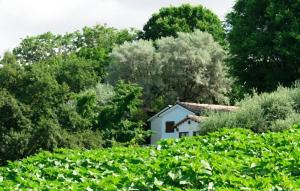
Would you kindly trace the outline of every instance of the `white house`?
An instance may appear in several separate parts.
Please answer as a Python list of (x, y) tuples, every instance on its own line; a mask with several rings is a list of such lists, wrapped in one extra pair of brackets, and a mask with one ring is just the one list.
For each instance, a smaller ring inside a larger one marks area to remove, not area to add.
[(151, 130), (153, 133), (151, 137), (151, 144), (156, 144), (158, 140), (169, 138), (180, 138), (186, 136), (192, 136), (197, 135), (197, 133), (201, 127), (201, 122), (207, 117), (201, 116), (204, 112), (208, 110), (215, 111), (226, 111), (228, 112), (233, 111), (238, 108), (234, 106), (217, 105), (207, 104), (202, 104), (183, 102), (178, 102), (174, 105), (170, 105), (159, 112), (147, 120), (151, 123)]

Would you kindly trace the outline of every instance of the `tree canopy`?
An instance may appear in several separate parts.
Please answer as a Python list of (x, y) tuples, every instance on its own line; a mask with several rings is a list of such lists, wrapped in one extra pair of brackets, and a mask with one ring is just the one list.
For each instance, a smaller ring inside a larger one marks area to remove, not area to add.
[(230, 44), (230, 50), (231, 56), (228, 63), (231, 75), (237, 78), (237, 83), (247, 92), (251, 91), (253, 88), (260, 92), (275, 90), (279, 84), (286, 86), (292, 85), (295, 80), (299, 79), (300, 73), (300, 59), (299, 55), (300, 49), (300, 1), (257, 0), (238, 0), (234, 6), (232, 12), (227, 15), (228, 30), (228, 40)]
[(153, 102), (155, 98), (164, 97), (165, 102), (172, 103), (176, 101), (177, 97), (185, 101), (216, 103), (226, 102), (226, 94), (229, 89), (230, 80), (227, 78), (226, 69), (224, 64), (225, 52), (220, 45), (216, 42), (210, 34), (198, 30), (192, 33), (178, 33), (178, 37), (166, 37), (155, 41), (155, 48), (153, 42), (141, 40), (131, 43), (126, 43), (114, 49), (111, 54), (112, 63), (110, 67), (108, 79), (111, 83), (120, 79), (137, 83), (145, 89), (144, 96), (146, 103)]
[(57, 35), (50, 32), (35, 36), (31, 36), (24, 38), (20, 44), (12, 50), (17, 59), (22, 61), (22, 63), (31, 63), (39, 61), (47, 60), (49, 58), (60, 55), (67, 55), (71, 53), (76, 53), (80, 57), (104, 62), (107, 57), (107, 55), (111, 50), (115, 44), (121, 44), (126, 41), (130, 41), (136, 38), (137, 32), (134, 30), (118, 30), (111, 27), (101, 25), (97, 25), (93, 27), (84, 27), (82, 30), (64, 34), (65, 35)]
[(119, 30), (98, 25), (94, 27), (85, 27), (82, 31), (61, 35), (56, 35), (49, 33), (26, 38), (11, 52), (6, 52), (0, 62), (0, 114), (0, 165), (9, 160), (15, 160), (35, 153), (40, 150), (52, 150), (59, 147), (72, 148), (94, 148), (111, 145), (113, 141), (128, 144), (127, 142), (137, 142), (143, 133), (135, 133), (142, 131), (143, 122), (139, 119), (144, 116), (135, 115), (137, 105), (142, 102), (140, 95), (142, 90), (139, 86), (128, 83), (117, 83), (116, 87), (111, 87), (102, 83), (106, 73), (106, 66), (109, 62), (108, 55), (114, 46), (127, 40), (132, 41), (135, 37), (135, 31)]
[(113, 140), (122, 143), (133, 142), (138, 137), (143, 136), (141, 117), (138, 105), (142, 103), (140, 97), (142, 89), (137, 85), (126, 83), (118, 83), (113, 89), (100, 83), (100, 78), (93, 77), (95, 72), (89, 65), (88, 60), (72, 56), (64, 58), (59, 57), (45, 61), (26, 65), (14, 63), (4, 64), (0, 71), (0, 166), (7, 160), (15, 160), (35, 153), (40, 150), (52, 150), (59, 147), (74, 148), (92, 148), (111, 145)]
[(173, 96), (173, 101), (177, 97), (185, 101), (209, 103), (222, 103), (227, 102), (226, 94), (227, 94), (230, 88), (230, 81), (227, 77), (227, 69), (224, 63), (224, 59), (226, 58), (226, 53), (222, 48), (213, 38), (209, 33), (203, 32), (198, 30), (192, 33), (178, 33), (178, 38), (170, 37), (162, 38), (156, 42), (158, 47), (159, 56), (159, 62), (162, 67), (162, 73), (161, 77), (165, 86), (166, 96), (171, 97)]
[(210, 10), (200, 5), (194, 6), (188, 4), (184, 4), (178, 7), (172, 7), (161, 8), (158, 13), (153, 14), (152, 16), (144, 26), (143, 28), (143, 32), (141, 36), (143, 39), (150, 40), (148, 39), (154, 40), (158, 39), (162, 37), (172, 36), (176, 37), (178, 32), (192, 32), (196, 29), (210, 33), (214, 38), (218, 42), (222, 45), (225, 45), (225, 33), (220, 20), (217, 15)]
[(158, 55), (152, 42), (150, 41), (140, 40), (133, 43), (127, 42), (120, 46), (114, 48), (110, 55), (111, 61), (108, 71), (108, 75), (107, 79), (111, 84), (115, 84), (119, 79), (132, 82), (137, 83), (143, 87), (144, 98), (147, 103), (151, 100), (157, 99), (155, 98), (160, 95), (161, 88), (159, 88), (161, 85), (160, 73), (161, 67), (157, 61), (157, 57)]

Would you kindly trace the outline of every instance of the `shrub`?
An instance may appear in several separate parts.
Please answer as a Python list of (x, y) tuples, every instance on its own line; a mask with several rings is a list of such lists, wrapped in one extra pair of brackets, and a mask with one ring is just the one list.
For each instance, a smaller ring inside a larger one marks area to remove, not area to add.
[(84, 130), (83, 131), (72, 133), (65, 131), (63, 134), (65, 138), (61, 143), (62, 144), (64, 148), (77, 149), (92, 149), (101, 148), (105, 143), (105, 141), (103, 139), (103, 133), (99, 132), (101, 131)]
[(297, 81), (295, 84), (295, 92), (294, 90), (291, 94), (291, 96), (294, 101), (294, 108), (297, 113), (300, 113), (300, 81)]
[(279, 131), (287, 128), (296, 123), (300, 123), (300, 114), (299, 110), (300, 100), (300, 88), (296, 86), (294, 89), (284, 88), (280, 87), (276, 92), (270, 93), (265, 93), (258, 95), (256, 94), (241, 101), (239, 105), (240, 107), (236, 112), (230, 113), (219, 113), (213, 114), (202, 124), (201, 128), (201, 132), (204, 133), (210, 132), (220, 128), (225, 127), (231, 128), (238, 127), (247, 128), (259, 133), (269, 131)]

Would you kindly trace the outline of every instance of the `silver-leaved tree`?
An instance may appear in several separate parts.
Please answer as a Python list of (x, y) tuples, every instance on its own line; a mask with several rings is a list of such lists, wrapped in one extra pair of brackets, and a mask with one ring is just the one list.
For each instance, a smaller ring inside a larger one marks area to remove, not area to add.
[(210, 34), (197, 30), (192, 33), (178, 33), (178, 37), (168, 37), (162, 38), (153, 42), (142, 40), (130, 43), (126, 43), (114, 49), (110, 55), (112, 61), (108, 78), (109, 82), (114, 83), (120, 79), (132, 82), (137, 83), (144, 88), (144, 98), (146, 102), (150, 104), (155, 102), (159, 99), (165, 104), (174, 102), (178, 96), (183, 101), (187, 101), (211, 103), (226, 103), (228, 100), (226, 96), (230, 88), (230, 80), (227, 76), (227, 69), (224, 64), (224, 60), (226, 57), (226, 53), (222, 48), (213, 38)]

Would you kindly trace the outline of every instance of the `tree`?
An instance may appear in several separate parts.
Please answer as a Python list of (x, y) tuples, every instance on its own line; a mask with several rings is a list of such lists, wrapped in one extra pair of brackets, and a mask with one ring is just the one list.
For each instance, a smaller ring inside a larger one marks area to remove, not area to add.
[(72, 92), (79, 93), (79, 92), (93, 87), (104, 78), (105, 74), (104, 67), (101, 63), (94, 60), (82, 58), (75, 55), (70, 55), (65, 57), (57, 57), (49, 60), (44, 63), (46, 63), (54, 68), (57, 67), (55, 75), (56, 79), (58, 83), (63, 84), (63, 83), (67, 84), (69, 88)]
[(121, 44), (126, 41), (130, 41), (136, 38), (137, 31), (133, 30), (118, 30), (113, 28), (100, 25), (97, 25), (93, 27), (84, 27), (81, 31), (77, 31), (63, 35), (56, 35), (49, 32), (39, 35), (35, 36), (27, 37), (23, 39), (19, 46), (13, 49), (13, 53), (21, 63), (30, 63), (42, 61), (46, 60), (52, 57), (68, 55), (76, 52), (77, 56), (102, 62), (106, 62), (107, 56), (115, 44)]
[(258, 0), (238, 0), (234, 6), (232, 12), (227, 15), (228, 30), (228, 40), (230, 43), (230, 50), (231, 56), (228, 63), (231, 75), (236, 78), (237, 84), (245, 92), (250, 92), (255, 88), (257, 92), (272, 91), (280, 84), (284, 86), (291, 86), (295, 80), (299, 79), (300, 73), (300, 60), (299, 56), (300, 48), (300, 1)]
[(32, 124), (30, 120), (31, 114), (30, 108), (24, 104), (21, 103), (12, 96), (8, 91), (4, 90), (0, 90), (0, 114), (1, 112), (0, 119), (0, 165), (4, 163), (9, 159), (11, 160), (15, 160), (20, 158), (26, 156), (27, 150), (27, 146), (31, 136), (30, 132), (32, 131)]
[[(142, 103), (141, 97), (142, 93), (142, 88), (136, 84), (126, 83), (122, 81), (119, 81), (114, 88), (114, 95), (108, 103), (101, 108), (101, 112), (99, 114), (99, 126), (105, 134), (106, 139), (128, 144), (134, 140), (141, 141), (137, 138), (141, 137), (144, 138), (146, 135), (142, 128), (143, 127), (142, 114), (140, 107)], [(108, 143), (109, 145), (112, 143)]]
[(110, 83), (115, 84), (121, 79), (130, 82), (138, 83), (139, 85), (143, 87), (144, 95), (144, 99), (146, 103), (148, 103), (159, 95), (161, 82), (160, 77), (160, 66), (157, 60), (157, 54), (152, 42), (151, 41), (139, 40), (140, 41), (129, 43), (131, 42), (126, 42), (122, 45), (113, 49), (112, 53), (110, 54), (111, 62), (108, 71), (108, 78), (107, 78)]
[(3, 57), (0, 61), (0, 65), (10, 64), (14, 64), (16, 63), (16, 59), (15, 55), (10, 52), (9, 53), (8, 51), (4, 53)]
[(164, 90), (166, 94), (166, 97), (169, 97), (169, 101), (175, 101), (177, 97), (185, 101), (212, 103), (225, 103), (228, 101), (226, 95), (230, 87), (230, 81), (227, 77), (227, 70), (224, 64), (224, 60), (226, 55), (223, 49), (218, 43), (214, 41), (212, 35), (197, 30), (193, 33), (178, 33), (178, 38), (171, 37), (163, 38), (157, 41), (158, 51), (160, 53), (160, 57), (159, 61), (162, 66), (162, 73), (161, 77), (165, 85)]
[(77, 55), (84, 58), (99, 61), (103, 63), (108, 64), (108, 56), (115, 44), (119, 45), (127, 41), (131, 41), (135, 39), (137, 35), (137, 31), (133, 29), (127, 30), (128, 29), (121, 30), (117, 30), (113, 28), (100, 25), (96, 25), (95, 27), (84, 27), (81, 32), (77, 32), (77, 37), (75, 41), (75, 44), (78, 50)]
[(42, 116), (56, 119), (59, 118), (60, 112), (60, 106), (67, 101), (70, 95), (69, 87), (65, 84), (61, 84), (56, 81), (54, 71), (49, 66), (42, 63), (33, 64), (24, 66), (20, 72), (19, 77), (15, 83), (18, 88), (10, 91), (20, 101), (30, 106), (30, 107), (35, 113), (31, 120), (38, 121)]
[(37, 36), (27, 37), (23, 39), (19, 46), (13, 49), (13, 52), (19, 60), (23, 63), (31, 63), (41, 61), (57, 55), (66, 54), (71, 51), (74, 51), (76, 48), (71, 40), (76, 36), (72, 34), (72, 38), (68, 34), (65, 38), (61, 35), (55, 35), (50, 32), (48, 32)]
[[(1, 114), (0, 119), (0, 163), (5, 163), (6, 160), (15, 160), (29, 155), (35, 153), (41, 149), (48, 150), (52, 150), (58, 147), (64, 147), (67, 141), (62, 141), (63, 137), (62, 132), (66, 137), (75, 134), (79, 131), (85, 130), (91, 127), (89, 119), (79, 115), (75, 108), (69, 107), (73, 93), (69, 91), (69, 87), (64, 83), (59, 83), (56, 79), (57, 72), (62, 70), (56, 69), (56, 64), (48, 65), (42, 62), (26, 65), (13, 63), (5, 64), (0, 69), (0, 110)], [(103, 138), (99, 137), (100, 141)]]
[(111, 55), (112, 62), (108, 79), (113, 79), (110, 81), (124, 80), (139, 84), (144, 90), (144, 98), (148, 106), (151, 102), (156, 101), (155, 98), (164, 99), (163, 103), (174, 103), (178, 97), (184, 101), (192, 101), (216, 103), (222, 103), (227, 101), (226, 96), (229, 89), (230, 81), (227, 77), (226, 68), (224, 64), (225, 52), (219, 44), (215, 42), (210, 34), (198, 30), (192, 33), (178, 33), (178, 38), (170, 37), (166, 37), (155, 41), (156, 50), (152, 42), (142, 40), (132, 43), (127, 43), (114, 49)]
[(225, 45), (225, 33), (222, 24), (217, 15), (215, 15), (211, 10), (207, 9), (200, 5), (196, 6), (192, 6), (188, 4), (185, 4), (178, 7), (173, 7), (161, 8), (158, 13), (153, 14), (152, 16), (144, 26), (143, 31), (141, 37), (148, 40), (150, 39), (154, 40), (158, 39), (162, 37), (172, 36), (176, 37), (178, 32), (192, 32), (196, 29), (207, 32), (213, 35), (214, 39), (222, 45)]
[[(108, 55), (114, 45), (135, 38), (135, 32), (126, 30), (121, 31), (103, 26), (98, 26), (91, 28), (87, 27), (80, 31), (64, 35), (56, 35), (49, 33), (24, 39), (20, 45), (14, 49), (13, 54), (8, 51), (0, 61), (0, 166), (8, 160), (14, 160), (22, 158), (42, 150), (47, 150), (51, 151), (56, 148), (96, 148), (105, 145), (110, 145), (113, 139), (124, 142), (137, 140), (142, 123), (138, 115), (139, 97), (141, 91), (140, 87), (122, 84), (117, 85), (115, 90), (110, 86), (101, 84), (106, 73), (105, 68), (108, 63)], [(104, 136), (110, 140), (102, 140)]]

